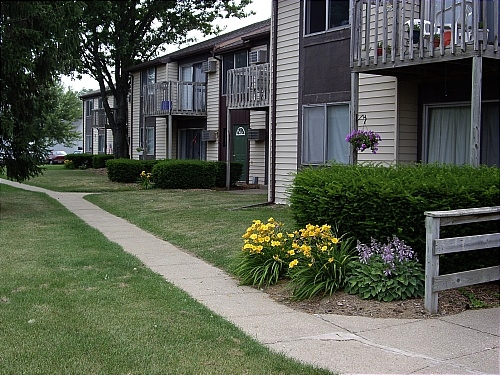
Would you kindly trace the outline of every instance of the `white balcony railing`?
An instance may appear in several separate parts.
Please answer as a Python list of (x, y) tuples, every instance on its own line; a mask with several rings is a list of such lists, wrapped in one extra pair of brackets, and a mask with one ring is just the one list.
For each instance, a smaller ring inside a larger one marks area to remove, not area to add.
[(206, 83), (198, 82), (164, 81), (157, 83), (143, 86), (143, 112), (145, 116), (164, 116), (172, 114), (175, 115), (187, 115), (206, 116)]
[(229, 70), (227, 74), (227, 107), (230, 109), (236, 109), (264, 107), (269, 106), (270, 73), (270, 63), (254, 65), (246, 67)]

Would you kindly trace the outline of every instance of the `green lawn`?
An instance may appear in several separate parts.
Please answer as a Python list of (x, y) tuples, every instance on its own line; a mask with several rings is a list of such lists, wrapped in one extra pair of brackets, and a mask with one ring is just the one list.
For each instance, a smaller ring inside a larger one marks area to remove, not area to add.
[[(270, 351), (157, 275), (141, 265), (139, 260), (125, 252), (46, 195), (0, 185), (0, 236), (2, 244), (0, 248), (0, 366), (2, 374), (325, 374), (329, 372), (301, 364)], [(168, 193), (154, 190), (105, 193), (103, 201), (116, 200), (116, 206), (126, 202), (131, 213), (136, 212), (139, 222), (153, 221), (150, 225), (161, 231), (164, 212), (168, 211), (172, 222), (182, 222), (194, 233), (200, 230), (203, 214), (192, 215), (193, 223), (188, 221), (190, 216), (180, 216), (183, 209), (195, 212), (188, 206), (202, 206), (213, 199), (195, 199), (196, 193), (189, 192)], [(205, 218), (212, 232), (218, 227), (231, 226), (219, 217), (224, 211), (231, 215), (238, 211), (226, 211), (237, 202), (228, 201), (212, 219)], [(232, 231), (226, 228), (224, 234), (212, 234), (216, 239), (206, 243), (227, 243), (225, 236)], [(187, 244), (197, 242), (188, 239), (190, 230), (186, 230), (177, 236)], [(154, 221), (147, 215), (151, 209), (162, 217)], [(241, 210), (252, 218), (253, 210)], [(240, 228), (234, 228), (234, 237), (239, 236)], [(180, 205), (176, 210), (172, 205), (176, 200)], [(203, 210), (206, 215), (215, 207)]]

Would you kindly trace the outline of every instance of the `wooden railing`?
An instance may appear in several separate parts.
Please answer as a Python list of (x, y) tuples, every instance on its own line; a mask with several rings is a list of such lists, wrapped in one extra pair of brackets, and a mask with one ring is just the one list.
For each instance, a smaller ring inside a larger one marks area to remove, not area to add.
[(266, 107), (269, 105), (270, 71), (270, 63), (254, 65), (246, 67), (229, 70), (227, 74), (227, 106), (229, 109)]
[(206, 105), (206, 83), (200, 82), (165, 81), (157, 83), (143, 86), (143, 112), (145, 116), (160, 116), (175, 115), (206, 116), (207, 112)]
[(104, 107), (99, 109), (93, 109), (91, 118), (92, 123), (92, 127), (103, 128), (108, 127), (108, 122)]
[(500, 280), (500, 266), (496, 266), (444, 275), (439, 275), (439, 255), (446, 254), (500, 247), (500, 233), (495, 233), (471, 236), (440, 239), (440, 227), (445, 226), (496, 220), (500, 220), (500, 206), (444, 211), (435, 211), (425, 212), (426, 220), (426, 254), (425, 277), (425, 295), (424, 304), (426, 309), (433, 314), (437, 313), (438, 307), (438, 292), (444, 290), (493, 281)]
[[(480, 53), (484, 56), (498, 58), (499, 1), (456, 0), (449, 2), (438, 0), (351, 0), (352, 9), (351, 46), (351, 66), (358, 70), (388, 64), (392, 67), (405, 64), (429, 62), (432, 58), (441, 57), (454, 58)], [(412, 31), (417, 25), (419, 30)]]

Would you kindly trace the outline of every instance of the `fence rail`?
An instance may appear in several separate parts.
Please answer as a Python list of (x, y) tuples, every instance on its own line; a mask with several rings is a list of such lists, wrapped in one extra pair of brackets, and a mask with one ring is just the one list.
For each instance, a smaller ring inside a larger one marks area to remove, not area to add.
[(270, 71), (270, 63), (252, 65), (247, 67), (232, 69), (227, 72), (227, 107), (231, 109), (244, 108), (250, 108), (265, 107), (269, 106)]
[(426, 254), (425, 277), (425, 299), (424, 304), (426, 309), (433, 314), (437, 313), (438, 307), (438, 291), (450, 289), (493, 281), (500, 280), (500, 266), (496, 266), (449, 274), (439, 276), (439, 256), (445, 254), (500, 247), (500, 233), (496, 233), (440, 239), (440, 227), (445, 226), (487, 221), (500, 220), (500, 206), (444, 211), (431, 211), (425, 212), (426, 220)]

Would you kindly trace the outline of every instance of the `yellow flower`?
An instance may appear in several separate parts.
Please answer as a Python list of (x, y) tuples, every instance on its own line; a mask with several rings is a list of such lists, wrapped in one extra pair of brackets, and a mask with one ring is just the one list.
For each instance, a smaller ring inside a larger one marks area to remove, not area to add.
[(243, 249), (252, 249), (253, 247), (253, 245), (252, 244), (246, 243), (243, 247)]
[(308, 267), (311, 267), (312, 265), (312, 263), (310, 263), (309, 262)]
[(287, 235), (289, 238), (293, 238), (294, 236), (294, 234), (292, 233), (287, 233)]
[(324, 251), (322, 252), (327, 251), (328, 247), (325, 245), (321, 247), (321, 251)]
[(280, 261), (280, 259), (278, 255), (274, 255), (273, 258), (275, 261)]
[(292, 268), (298, 264), (298, 260), (296, 259), (292, 260), (289, 264), (289, 268)]
[(281, 242), (279, 241), (271, 241), (271, 246), (273, 247), (280, 246), (281, 244)]
[(283, 235), (281, 232), (277, 234), (277, 238), (280, 239), (284, 236)]
[(339, 241), (339, 239), (335, 237), (331, 239), (332, 243), (337, 244)]
[(269, 236), (265, 236), (264, 239), (265, 242), (270, 242), (270, 240), (271, 240)]
[(288, 254), (292, 256), (295, 255), (295, 251), (292, 249), (293, 250), (289, 250), (288, 253)]
[(332, 257), (328, 259), (328, 262), (331, 263), (334, 261), (334, 258)]
[(258, 236), (256, 235), (258, 234), (253, 233), (255, 234), (250, 235), (250, 237), (252, 240), (256, 240)]

